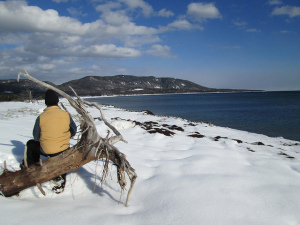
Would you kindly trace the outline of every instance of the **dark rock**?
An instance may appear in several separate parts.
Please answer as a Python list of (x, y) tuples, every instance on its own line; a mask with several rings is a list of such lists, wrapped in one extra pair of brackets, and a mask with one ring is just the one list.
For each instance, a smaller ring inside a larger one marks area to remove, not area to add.
[(227, 139), (227, 137), (216, 136), (214, 139), (215, 141), (219, 141), (219, 139), (224, 138), (222, 139)]
[(296, 157), (293, 157), (285, 153), (281, 152), (277, 154), (280, 155), (286, 156), (285, 157), (290, 159), (294, 159)]
[(198, 132), (194, 132), (193, 134), (188, 135), (188, 136), (196, 138), (202, 138), (206, 137)]
[(148, 110), (142, 110), (143, 113), (147, 115), (155, 115), (155, 114)]
[(264, 143), (260, 142), (257, 142), (253, 143), (253, 145), (266, 145)]
[(238, 139), (231, 139), (237, 142), (238, 143), (242, 143), (244, 142)]

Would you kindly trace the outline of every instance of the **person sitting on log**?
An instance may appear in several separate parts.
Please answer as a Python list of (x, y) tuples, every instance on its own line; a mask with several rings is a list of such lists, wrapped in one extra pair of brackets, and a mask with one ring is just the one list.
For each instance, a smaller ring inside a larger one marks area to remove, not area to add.
[[(33, 135), (34, 139), (29, 140), (26, 144), (27, 150), (27, 162), (28, 166), (35, 163), (39, 162), (40, 156), (41, 155), (48, 157), (52, 157), (62, 153), (69, 148), (70, 138), (74, 136), (77, 131), (77, 127), (75, 123), (69, 113), (61, 109), (58, 105), (59, 100), (58, 96), (55, 91), (48, 89), (45, 94), (45, 103), (47, 107), (44, 112), (39, 115), (36, 120), (33, 131)], [(64, 174), (54, 179), (55, 182), (60, 182), (60, 186), (55, 188), (58, 189), (62, 186), (64, 187), (66, 179), (66, 174)], [(23, 159), (20, 165), (21, 169), (25, 169), (25, 164)], [(60, 193), (58, 190), (56, 193)]]

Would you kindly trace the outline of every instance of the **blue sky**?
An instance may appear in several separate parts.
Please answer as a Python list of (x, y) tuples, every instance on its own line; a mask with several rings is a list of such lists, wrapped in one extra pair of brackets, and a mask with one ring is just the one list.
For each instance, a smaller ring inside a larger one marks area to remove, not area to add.
[(0, 79), (15, 79), (18, 72), (26, 69), (31, 76), (58, 84), (90, 75), (109, 76), (121, 74), (128, 75), (166, 77), (171, 77), (189, 80), (204, 86), (215, 88), (233, 88), (275, 90), (300, 90), (300, 1), (292, 0), (226, 0), (202, 1), (180, 0), (115, 0), (111, 1), (101, 0), (38, 0), (16, 1), (0, 1)]

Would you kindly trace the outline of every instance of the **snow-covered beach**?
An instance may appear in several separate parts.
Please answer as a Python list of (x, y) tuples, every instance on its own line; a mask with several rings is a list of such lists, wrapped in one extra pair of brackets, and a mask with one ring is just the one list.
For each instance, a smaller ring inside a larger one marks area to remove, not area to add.
[[(136, 170), (138, 177), (129, 202), (129, 207), (125, 207), (126, 193), (122, 193), (117, 183), (115, 166), (111, 166), (111, 174), (104, 184), (100, 185), (101, 163), (96, 167), (97, 162), (92, 162), (67, 175), (67, 184), (64, 192), (58, 195), (51, 192), (51, 185), (48, 181), (42, 185), (47, 195), (42, 195), (36, 187), (22, 191), (19, 196), (10, 198), (0, 197), (1, 224), (128, 224), (132, 225), (149, 224), (254, 224), (279, 224), (300, 224), (300, 143), (282, 138), (271, 138), (264, 135), (215, 126), (204, 123), (194, 123), (178, 118), (153, 116), (138, 112), (132, 112), (108, 106), (103, 106), (105, 117), (120, 131), (127, 143), (120, 142), (116, 144), (120, 151), (126, 154), (128, 160)], [(1, 137), (0, 144), (0, 169), (3, 170), (3, 164), (6, 160), (9, 170), (19, 170), (19, 164), (23, 158), (24, 145), (32, 136), (32, 129), (36, 118), (46, 106), (41, 101), (36, 103), (0, 102)], [(102, 121), (95, 121), (98, 131), (103, 138), (108, 131)], [(98, 110), (92, 108), (88, 109), (94, 118), (99, 116)], [(77, 114), (73, 108), (67, 107), (72, 114)], [(97, 177), (95, 190), (95, 173)], [(76, 143), (73, 139), (72, 144)]]

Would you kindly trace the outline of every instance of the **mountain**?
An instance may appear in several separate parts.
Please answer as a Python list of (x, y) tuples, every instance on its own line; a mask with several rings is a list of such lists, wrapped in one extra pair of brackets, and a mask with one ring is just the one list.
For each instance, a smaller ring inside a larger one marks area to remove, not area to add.
[(118, 75), (114, 76), (107, 76), (103, 77), (97, 76), (88, 76), (80, 79), (67, 82), (59, 86), (62, 90), (70, 93), (69, 85), (77, 92), (77, 94), (82, 96), (87, 95), (97, 96), (104, 95), (112, 95), (135, 94), (148, 94), (171, 93), (203, 92), (215, 91), (215, 89), (205, 87), (186, 80), (171, 78), (157, 78), (152, 76), (148, 77), (135, 76), (129, 75)]
[[(74, 94), (69, 87), (72, 87), (78, 95), (83, 96), (121, 95), (148, 94), (180, 93), (216, 92), (237, 92), (246, 91), (248, 90), (224, 89), (216, 89), (205, 87), (189, 81), (180, 79), (170, 78), (158, 78), (151, 76), (146, 77), (144, 76), (122, 75), (118, 75), (114, 76), (89, 76), (67, 82), (60, 85), (56, 85), (50, 82), (46, 82), (70, 94)], [(36, 97), (44, 94), (45, 88), (29, 80), (21, 79), (19, 83), (17, 80), (0, 80), (0, 94), (12, 94), (25, 96), (29, 96), (29, 89), (34, 97)]]
[[(22, 100), (28, 99), (30, 94), (35, 98), (43, 98), (46, 88), (27, 79), (20, 79), (19, 83), (16, 79), (10, 79), (8, 80), (0, 80), (0, 101)], [(57, 87), (57, 85), (47, 81), (44, 82), (47, 83), (55, 87)]]

